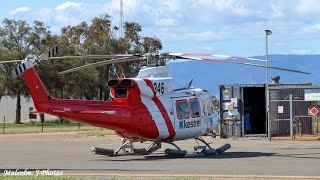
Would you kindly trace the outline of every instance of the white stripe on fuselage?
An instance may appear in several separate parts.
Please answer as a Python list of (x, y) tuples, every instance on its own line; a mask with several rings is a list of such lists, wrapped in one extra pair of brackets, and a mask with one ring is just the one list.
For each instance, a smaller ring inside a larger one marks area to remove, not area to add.
[[(144, 105), (146, 106), (152, 117), (158, 129), (159, 135), (160, 136), (156, 139), (162, 140), (166, 139), (170, 136), (169, 135), (168, 129), (163, 116), (162, 115), (159, 109), (155, 103), (152, 99), (141, 96), (141, 100)], [(148, 87), (146, 83), (144, 80), (140, 79), (135, 79), (139, 87), (140, 91), (149, 91), (153, 92), (149, 86)]]

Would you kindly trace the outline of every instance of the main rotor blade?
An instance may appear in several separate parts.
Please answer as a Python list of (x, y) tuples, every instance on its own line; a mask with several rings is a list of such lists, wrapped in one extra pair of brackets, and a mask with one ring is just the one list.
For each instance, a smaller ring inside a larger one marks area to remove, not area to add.
[[(248, 63), (232, 61), (228, 60), (213, 59), (205, 58), (185, 57), (187, 56), (178, 56), (175, 58), (180, 59), (185, 59), (201, 61), (218, 62), (226, 63), (237, 64), (251, 66), (266, 68), (265, 65), (257, 64)], [(267, 68), (272, 69), (280, 70), (285, 71), (298, 73), (305, 74), (311, 74), (311, 73), (298, 70), (296, 70), (284, 68), (269, 66)]]
[(57, 73), (60, 74), (64, 74), (77, 71), (89, 68), (97, 67), (98, 66), (110, 64), (114, 63), (123, 62), (133, 61), (140, 60), (140, 58), (134, 57), (122, 57), (124, 58), (110, 59), (103, 61), (94, 63), (81, 66), (67, 70)]
[(116, 55), (91, 55), (75, 56), (66, 56), (56, 57), (52, 57), (48, 58), (51, 60), (52, 58), (52, 60), (57, 59), (109, 59), (114, 58), (135, 57), (141, 57), (141, 55), (137, 54), (118, 54)]
[(58, 44), (55, 44), (53, 48), (46, 52), (40, 55), (39, 58), (41, 60), (48, 60), (58, 53), (59, 49), (59, 48)]
[(11, 63), (18, 62), (22, 62), (24, 60), (10, 60), (8, 61), (0, 61), (0, 64)]
[(259, 61), (265, 62), (267, 60), (261, 59), (247, 57), (237, 56), (226, 55), (216, 54), (206, 54), (190, 53), (169, 53), (169, 55), (176, 56), (185, 56), (183, 57), (190, 56), (205, 56), (220, 57), (225, 58), (240, 59), (244, 60)]

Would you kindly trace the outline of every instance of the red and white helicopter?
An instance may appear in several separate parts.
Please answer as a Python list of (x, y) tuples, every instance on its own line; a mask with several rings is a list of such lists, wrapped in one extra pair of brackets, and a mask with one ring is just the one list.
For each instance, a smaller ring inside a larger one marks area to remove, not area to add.
[[(264, 67), (265, 65), (240, 62), (228, 60), (234, 58), (256, 61), (265, 61), (260, 59), (234, 56), (207, 54), (172, 53), (152, 54), (138, 54), (104, 55), (71, 56), (53, 57), (58, 52), (58, 46), (55, 46), (52, 50), (37, 57), (24, 59), (11, 73), (15, 77), (22, 75), (25, 80), (38, 112), (50, 114), (58, 117), (72, 120), (91, 125), (114, 130), (117, 134), (123, 138), (120, 146), (117, 150), (98, 148), (95, 147), (90, 150), (96, 154), (101, 154), (113, 156), (119, 155), (140, 154), (146, 155), (155, 152), (161, 148), (161, 143), (168, 143), (174, 146), (176, 149), (166, 149), (165, 154), (182, 157), (186, 155), (187, 151), (180, 149), (174, 142), (179, 140), (194, 139), (203, 142), (206, 146), (196, 146), (195, 149), (201, 154), (206, 155), (219, 154), (230, 148), (230, 144), (227, 144), (217, 149), (212, 148), (201, 136), (212, 132), (218, 125), (219, 118), (217, 112), (215, 112), (212, 100), (208, 91), (203, 89), (191, 87), (191, 83), (185, 87), (179, 87), (175, 84), (167, 66), (143, 67), (136, 78), (119, 78), (108, 82), (111, 92), (112, 101), (83, 100), (59, 99), (51, 97), (35, 70), (34, 66), (44, 60), (80, 58), (98, 58), (107, 59), (100, 62), (86, 65), (61, 72), (62, 74), (102, 65), (132, 61), (137, 61), (154, 59), (168, 61), (166, 60), (185, 59), (203, 61), (231, 63), (251, 66)], [(150, 147), (141, 149), (134, 148), (132, 142), (144, 142), (147, 141), (151, 142)], [(306, 74), (310, 73), (301, 71), (268, 66), (268, 68)], [(200, 56), (209, 56), (227, 58), (223, 60), (219, 59), (201, 58), (197, 58)], [(0, 63), (13, 62), (15, 61), (2, 61)]]

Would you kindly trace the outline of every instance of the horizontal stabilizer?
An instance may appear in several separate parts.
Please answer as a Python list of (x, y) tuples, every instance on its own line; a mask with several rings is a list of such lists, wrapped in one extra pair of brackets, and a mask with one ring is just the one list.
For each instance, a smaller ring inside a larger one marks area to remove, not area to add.
[(84, 114), (106, 114), (111, 115), (116, 113), (117, 112), (113, 110), (107, 111), (92, 110), (87, 110), (85, 111), (80, 111), (77, 113)]

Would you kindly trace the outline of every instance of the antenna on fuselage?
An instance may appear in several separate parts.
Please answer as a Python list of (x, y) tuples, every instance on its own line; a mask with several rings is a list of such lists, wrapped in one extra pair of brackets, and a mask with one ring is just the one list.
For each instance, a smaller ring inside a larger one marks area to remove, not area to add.
[(191, 88), (191, 87), (193, 80), (193, 78), (188, 84), (186, 88)]

